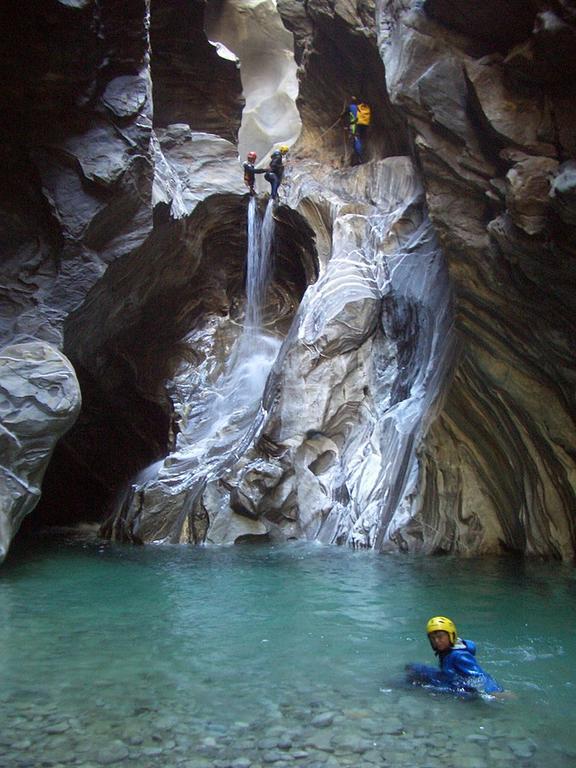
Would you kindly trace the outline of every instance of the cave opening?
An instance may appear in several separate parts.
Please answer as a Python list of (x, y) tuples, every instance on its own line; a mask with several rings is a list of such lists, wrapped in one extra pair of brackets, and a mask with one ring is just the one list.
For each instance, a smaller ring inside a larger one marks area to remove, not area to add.
[[(248, 196), (230, 194), (207, 197), (188, 218), (162, 222), (137, 250), (112, 264), (65, 324), (64, 350), (77, 371), (83, 398), (82, 412), (75, 426), (59, 442), (45, 476), (42, 499), (20, 530), (26, 536), (48, 526), (68, 526), (83, 523), (100, 524), (108, 518), (126, 484), (143, 468), (164, 457), (172, 449), (178, 428), (169, 392), (171, 379), (184, 362), (199, 363), (206, 354), (188, 341), (190, 333), (197, 327), (218, 327), (219, 340), (233, 339), (244, 322), (247, 237), (246, 223)], [(318, 277), (318, 261), (313, 232), (300, 213), (281, 204), (275, 211), (275, 235), (273, 243), (274, 272), (263, 315), (268, 329), (280, 339), (285, 338), (306, 287)]]

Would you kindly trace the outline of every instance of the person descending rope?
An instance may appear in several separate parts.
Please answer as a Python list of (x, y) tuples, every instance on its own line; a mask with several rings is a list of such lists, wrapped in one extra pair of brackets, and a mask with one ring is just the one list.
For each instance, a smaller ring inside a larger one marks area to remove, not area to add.
[(270, 183), (271, 189), (271, 199), (277, 199), (279, 186), (281, 184), (285, 168), (283, 161), (289, 150), (288, 145), (282, 145), (277, 149), (272, 152), (268, 170), (266, 172), (264, 178)]
[(266, 169), (256, 169), (254, 165), (257, 159), (257, 154), (253, 151), (249, 151), (247, 154), (247, 160), (243, 163), (244, 175), (244, 182), (249, 188), (250, 196), (255, 195), (254, 183), (255, 185), (255, 174), (264, 174)]

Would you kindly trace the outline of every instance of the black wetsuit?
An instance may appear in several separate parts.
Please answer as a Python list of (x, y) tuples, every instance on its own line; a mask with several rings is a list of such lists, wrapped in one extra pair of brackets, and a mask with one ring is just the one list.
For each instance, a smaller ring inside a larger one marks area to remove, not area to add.
[(247, 161), (243, 163), (244, 175), (244, 182), (249, 188), (251, 195), (255, 194), (254, 186), (255, 182), (255, 174), (260, 174), (265, 173), (265, 169), (256, 169), (253, 163)]
[(284, 170), (283, 159), (281, 151), (277, 150), (272, 153), (268, 171), (265, 174), (265, 179), (271, 184), (271, 196), (273, 199), (277, 198), (278, 189), (282, 181)]

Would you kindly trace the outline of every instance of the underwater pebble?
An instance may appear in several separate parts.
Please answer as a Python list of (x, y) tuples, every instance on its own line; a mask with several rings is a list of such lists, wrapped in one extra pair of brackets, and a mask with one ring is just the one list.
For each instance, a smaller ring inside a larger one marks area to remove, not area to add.
[(125, 760), (129, 755), (129, 750), (123, 742), (119, 741), (113, 741), (108, 746), (97, 753), (96, 760), (101, 765), (108, 765)]
[(335, 714), (332, 712), (325, 712), (314, 717), (311, 722), (312, 726), (319, 728), (324, 728), (330, 726), (334, 721)]
[(404, 730), (402, 721), (399, 718), (393, 717), (383, 720), (380, 726), (380, 731), (385, 734), (393, 734), (391, 735), (401, 734)]
[(48, 726), (44, 729), (47, 734), (60, 734), (65, 732), (69, 730), (70, 726), (68, 722), (61, 722), (55, 723)]
[(286, 753), (277, 750), (273, 750), (275, 751), (264, 752), (261, 758), (263, 762), (268, 764), (281, 762), (285, 762), (289, 759), (290, 761), (292, 758), (286, 755)]
[(524, 759), (532, 757), (536, 750), (535, 744), (529, 740), (517, 740), (509, 743), (509, 747), (515, 756), (519, 758)]
[(231, 768), (250, 768), (252, 764), (251, 760), (242, 757), (236, 759), (230, 764)]
[(277, 744), (277, 740), (272, 738), (266, 738), (258, 741), (257, 746), (259, 750), (273, 750)]
[(141, 753), (148, 757), (152, 757), (160, 755), (164, 752), (164, 749), (160, 747), (144, 747)]

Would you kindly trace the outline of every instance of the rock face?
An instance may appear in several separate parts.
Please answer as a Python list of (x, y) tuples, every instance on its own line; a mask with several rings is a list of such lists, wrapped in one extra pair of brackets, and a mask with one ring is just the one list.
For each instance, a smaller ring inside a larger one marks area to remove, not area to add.
[[(270, 3), (194, 3), (155, 0), (56, 2), (49, 7), (29, 1), (7, 14), (0, 94), (6, 103), (0, 211), (3, 226), (2, 339), (46, 341), (61, 347), (76, 369), (84, 397), (80, 419), (55, 450), (32, 519), (38, 523), (73, 522), (81, 515), (103, 523), (103, 535), (137, 541), (233, 542), (240, 539), (303, 537), (383, 550), (476, 553), (511, 551), (570, 559), (575, 553), (574, 286), (576, 199), (575, 13), (572, 3), (408, 0), (277, 1), (283, 31)], [(298, 128), (283, 106), (295, 89), (287, 82), (291, 33), (298, 72), (301, 133), (291, 152), (280, 204), (273, 215), (260, 200), (261, 223), (272, 233), (273, 278), (263, 300), (260, 335), (247, 338), (246, 280), (247, 218), (257, 215), (244, 193), (236, 146), (243, 98), (247, 106), (240, 142), (295, 141)], [(373, 105), (366, 165), (350, 168), (341, 111), (353, 94)], [(208, 37), (233, 49), (240, 63), (219, 58)], [(267, 43), (249, 37), (260, 16)], [(38, 496), (35, 487), (17, 509), (27, 511)], [(250, 407), (239, 394), (263, 389)], [(22, 516), (18, 510), (6, 530), (8, 539)], [(21, 50), (30, 51), (31, 67), (21, 67)], [(270, 70), (270, 52), (278, 51), (278, 67)], [(64, 422), (53, 416), (54, 440)]]
[(48, 461), (58, 438), (72, 426), (80, 408), (80, 391), (73, 368), (64, 356), (48, 344), (41, 342), (31, 342), (4, 347), (0, 352), (0, 415), (2, 427), (0, 435), (1, 456), (0, 475), (0, 562), (4, 559), (11, 541), (25, 516), (32, 511), (40, 496), (42, 479)]
[(238, 57), (245, 101), (242, 122), (238, 135), (238, 148), (242, 158), (249, 151), (255, 151), (260, 158), (275, 145), (284, 144), (291, 146), (298, 139), (301, 128), (301, 119), (295, 103), (298, 91), (292, 36), (285, 28), (272, 0), (261, 0), (257, 3), (209, 3), (206, 8), (206, 30), (211, 39), (219, 41)]
[(574, 234), (558, 190), (566, 183), (566, 202), (570, 196), (570, 157), (574, 157), (574, 121), (573, 58), (564, 60), (566, 41), (574, 38), (574, 10), (561, 2), (553, 13), (543, 3), (462, 5), (432, 0), (424, 3), (382, 2), (379, 7), (380, 45), (392, 101), (402, 108), (413, 128), (424, 179), (430, 216), (446, 253), (455, 285), (457, 325), (465, 346), (445, 406), (422, 449), (421, 510), (429, 526), (438, 531), (435, 547), (447, 550), (496, 551), (500, 548), (570, 558), (574, 551), (574, 496), (573, 447), (574, 400), (572, 391), (574, 292), (565, 290), (574, 261)]
[[(125, 3), (102, 2), (40, 4), (25, 0), (18, 8), (3, 10), (5, 43), (0, 90), (5, 124), (2, 146), (3, 174), (0, 197), (4, 235), (1, 336), (3, 340), (38, 338), (62, 345), (62, 325), (68, 313), (80, 304), (90, 286), (100, 278), (109, 263), (127, 253), (146, 237), (152, 226), (150, 202), (151, 176), (150, 164), (151, 105), (148, 63), (149, 41), (144, 0), (131, 0)], [(23, 65), (22, 52), (27, 54), (29, 65)]]

